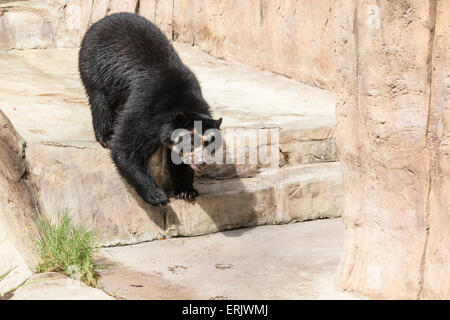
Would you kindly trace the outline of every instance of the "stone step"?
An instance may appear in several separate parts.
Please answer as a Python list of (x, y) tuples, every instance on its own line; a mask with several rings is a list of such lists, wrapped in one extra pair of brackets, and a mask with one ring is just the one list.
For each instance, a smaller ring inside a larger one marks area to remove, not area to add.
[(334, 162), (303, 165), (265, 171), (255, 177), (217, 181), (207, 180), (198, 180), (195, 186), (201, 194), (194, 203), (172, 199), (168, 207), (153, 207), (142, 201), (135, 191), (125, 183), (118, 174), (106, 151), (94, 149), (81, 149), (70, 147), (43, 146), (38, 144), (31, 144), (27, 151), (27, 158), (30, 165), (29, 178), (35, 186), (41, 212), (50, 218), (55, 218), (60, 210), (69, 209), (75, 221), (92, 228), (100, 235), (104, 245), (130, 244), (162, 238), (178, 236), (193, 236), (238, 228), (270, 224), (280, 224), (322, 218), (337, 217), (341, 216), (341, 179), (339, 163)]
[[(192, 47), (182, 44), (174, 43), (176, 48), (183, 60), (196, 74), (201, 84), (205, 98), (211, 105), (216, 117), (222, 116), (224, 133), (232, 129), (273, 129), (279, 131), (279, 158), (281, 167), (310, 163), (337, 161), (337, 155), (335, 145), (335, 96), (328, 91), (308, 86), (279, 75), (214, 58)], [(49, 49), (0, 52), (0, 86), (1, 108), (7, 115), (18, 131), (28, 143), (37, 143), (45, 145), (72, 146), (79, 148), (100, 148), (93, 137), (89, 107), (79, 77), (77, 67), (77, 49)], [(233, 166), (221, 166), (221, 170), (211, 169), (207, 175), (220, 179), (239, 177), (250, 177), (265, 169), (261, 166), (240, 164)]]
[[(279, 128), (268, 128), (255, 130), (246, 128), (226, 128), (222, 130), (224, 143), (223, 152), (223, 161), (217, 165), (210, 165), (201, 170), (197, 174), (198, 176), (218, 180), (228, 179), (240, 177), (254, 177), (259, 173), (269, 169), (288, 167), (303, 164), (329, 162), (333, 162), (337, 161), (337, 155), (335, 141), (335, 133), (334, 128), (322, 127), (310, 130), (282, 130)], [(268, 143), (254, 140), (254, 142), (244, 141), (245, 137), (253, 137), (259, 135), (268, 138)], [(262, 155), (267, 155), (268, 164), (261, 163)], [(238, 150), (245, 150), (242, 155), (238, 155)], [(257, 161), (251, 161), (251, 153)], [(273, 141), (270, 137), (278, 137), (278, 140)], [(232, 164), (227, 164), (226, 159), (231, 160)], [(233, 145), (230, 151), (229, 145)]]
[[(203, 167), (196, 172), (196, 176), (200, 179), (223, 180), (229, 179), (254, 177), (265, 171), (278, 168), (286, 168), (302, 164), (329, 162), (335, 162), (336, 152), (334, 135), (334, 129), (324, 128), (309, 131), (305, 130), (280, 131), (279, 128), (261, 129), (256, 130), (245, 128), (224, 128), (222, 132), (223, 144), (220, 156), (216, 157), (217, 162)], [(159, 181), (167, 180), (167, 160), (167, 153), (161, 148), (151, 157), (150, 164), (153, 173), (160, 177)], [(252, 139), (260, 135), (261, 139)]]

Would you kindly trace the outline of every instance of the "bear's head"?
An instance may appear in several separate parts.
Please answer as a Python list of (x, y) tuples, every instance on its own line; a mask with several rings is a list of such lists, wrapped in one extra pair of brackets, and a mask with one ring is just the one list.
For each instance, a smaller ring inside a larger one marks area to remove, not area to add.
[(173, 124), (170, 136), (170, 142), (165, 144), (172, 150), (171, 156), (171, 160), (176, 164), (184, 163), (189, 165), (195, 172), (206, 164), (211, 163), (213, 157), (217, 150), (222, 147), (222, 138), (220, 128), (222, 121), (222, 117), (216, 120), (205, 114), (201, 113), (195, 113), (177, 112), (172, 123)]

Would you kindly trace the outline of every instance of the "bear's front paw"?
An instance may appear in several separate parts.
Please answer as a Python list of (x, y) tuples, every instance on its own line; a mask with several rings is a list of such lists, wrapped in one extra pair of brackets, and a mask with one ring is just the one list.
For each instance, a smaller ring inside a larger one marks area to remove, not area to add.
[(163, 206), (168, 204), (169, 203), (169, 199), (168, 197), (163, 190), (159, 189), (154, 189), (144, 200), (154, 206)]
[(193, 188), (191, 189), (181, 189), (176, 191), (175, 194), (175, 198), (179, 199), (183, 199), (191, 201), (194, 201), (196, 196), (200, 195), (199, 194), (197, 190)]

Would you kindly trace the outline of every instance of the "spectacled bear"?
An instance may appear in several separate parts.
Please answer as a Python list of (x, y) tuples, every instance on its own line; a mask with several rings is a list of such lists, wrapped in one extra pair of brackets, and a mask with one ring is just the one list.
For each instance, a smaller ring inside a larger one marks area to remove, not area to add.
[[(121, 175), (137, 192), (145, 201), (153, 205), (166, 205), (169, 201), (167, 194), (157, 186), (148, 164), (151, 155), (162, 145), (170, 152), (174, 143), (171, 139), (174, 129), (186, 129), (193, 132), (194, 121), (201, 121), (203, 132), (211, 128), (219, 129), (222, 119), (216, 120), (212, 118), (208, 103), (204, 100), (199, 83), (193, 73), (181, 60), (172, 45), (158, 27), (148, 20), (136, 14), (128, 13), (116, 13), (103, 18), (91, 26), (83, 37), (79, 53), (79, 72), (89, 101), (96, 140), (104, 147), (110, 149), (112, 159)], [(169, 161), (168, 167), (175, 190), (175, 197), (193, 200), (198, 194), (193, 185), (194, 172), (195, 166), (185, 163), (177, 164)]]

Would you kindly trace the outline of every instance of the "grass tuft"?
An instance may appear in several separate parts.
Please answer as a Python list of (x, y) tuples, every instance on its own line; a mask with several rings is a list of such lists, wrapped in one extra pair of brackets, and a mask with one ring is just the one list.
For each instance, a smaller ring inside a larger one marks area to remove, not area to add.
[(58, 214), (57, 222), (53, 223), (40, 218), (40, 223), (42, 234), (36, 241), (37, 251), (41, 259), (37, 267), (37, 272), (61, 272), (69, 276), (74, 276), (88, 285), (96, 288), (98, 284), (99, 275), (96, 270), (97, 266), (94, 262), (94, 256), (98, 249), (99, 245), (97, 238), (94, 232), (87, 230), (81, 226), (75, 226), (72, 221), (69, 214), (69, 210), (64, 210)]

